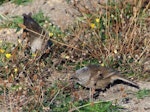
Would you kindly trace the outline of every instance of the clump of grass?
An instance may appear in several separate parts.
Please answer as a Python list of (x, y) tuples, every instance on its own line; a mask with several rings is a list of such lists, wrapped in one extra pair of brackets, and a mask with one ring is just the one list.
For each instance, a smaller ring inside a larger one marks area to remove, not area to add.
[(16, 4), (19, 5), (24, 5), (28, 3), (32, 2), (32, 0), (11, 0), (11, 2)]
[(16, 32), (20, 31), (21, 27), (20, 29), (19, 24), (22, 24), (23, 20), (22, 21), (22, 17), (18, 16), (14, 16), (11, 18), (9, 18), (3, 15), (0, 15), (1, 18), (0, 19), (3, 21), (0, 23), (0, 27), (3, 28), (9, 28), (16, 29)]
[[(94, 111), (107, 112), (111, 111), (120, 112), (119, 108), (120, 109), (122, 108), (116, 105), (113, 105), (112, 102), (108, 101), (109, 102), (98, 101), (100, 102), (95, 102), (92, 104), (91, 102), (87, 103), (89, 102), (82, 102), (84, 101), (80, 102), (82, 101), (76, 103), (76, 104), (74, 110), (77, 110), (83, 112), (88, 111), (92, 111), (90, 112)], [(78, 105), (80, 105), (78, 107), (76, 106), (77, 104)], [(73, 109), (69, 110), (72, 111)]]
[(0, 3), (0, 5), (7, 2), (11, 1), (11, 2), (16, 4), (19, 5), (24, 5), (28, 3), (32, 2), (32, 0), (1, 0)]
[(1, 5), (6, 2), (8, 1), (6, 0), (2, 0), (0, 1), (0, 5)]
[(149, 97), (150, 95), (150, 90), (148, 89), (142, 89), (144, 90), (139, 90), (136, 95), (138, 97), (136, 98), (142, 99), (146, 97)]

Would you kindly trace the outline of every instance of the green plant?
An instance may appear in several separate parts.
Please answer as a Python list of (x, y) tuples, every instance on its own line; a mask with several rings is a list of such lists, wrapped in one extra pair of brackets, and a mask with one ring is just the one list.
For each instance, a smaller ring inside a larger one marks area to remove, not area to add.
[(23, 4), (24, 5), (30, 2), (32, 2), (32, 0), (12, 0), (10, 1), (18, 5), (22, 5)]
[(102, 102), (104, 101), (92, 102), (94, 103), (90, 102), (80, 101), (76, 102), (75, 104), (72, 104), (76, 107), (71, 109), (73, 111), (74, 110), (76, 112), (77, 110), (81, 112), (115, 112), (113, 111), (117, 112), (120, 112), (121, 107), (116, 105), (113, 105), (112, 102), (108, 101), (104, 102), (106, 101)]
[(7, 19), (7, 17), (4, 21), (3, 19), (3, 23), (0, 24), (0, 27), (5, 28), (12, 28), (16, 29), (16, 32), (20, 30), (21, 28), (17, 25), (22, 24), (23, 21), (21, 17), (19, 16), (15, 16), (10, 19)]
[(1, 5), (7, 1), (8, 0), (1, 0), (0, 2), (0, 6)]
[(150, 97), (150, 90), (148, 89), (142, 89), (144, 90), (139, 90), (136, 95), (137, 97), (137, 98), (141, 99), (145, 97)]

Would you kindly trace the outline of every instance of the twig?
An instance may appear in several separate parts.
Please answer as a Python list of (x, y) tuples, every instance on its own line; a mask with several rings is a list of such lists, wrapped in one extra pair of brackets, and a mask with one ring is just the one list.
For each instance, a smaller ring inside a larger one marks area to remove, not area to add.
[(49, 107), (57, 96), (60, 92), (60, 90), (58, 90), (58, 91), (55, 95), (51, 101), (48, 106)]
[(10, 101), (10, 112), (13, 112), (12, 105), (12, 100), (10, 94), (11, 93), (8, 94)]
[[(66, 46), (77, 50), (82, 52), (86, 52), (75, 47), (68, 45), (64, 43), (59, 42), (56, 40), (50, 38), (50, 40), (57, 43), (61, 45), (65, 45)], [(25, 25), (21, 24), (18, 25), (18, 26), (29, 31), (38, 35), (42, 37), (46, 37), (44, 35), (39, 33), (27, 28)]]
[(51, 101), (48, 106), (50, 106), (56, 97), (57, 97), (61, 90), (62, 90), (70, 84), (67, 85), (64, 87), (58, 90), (58, 91), (55, 95)]
[[(146, 46), (145, 48), (136, 61), (140, 60), (141, 58), (144, 54), (149, 48), (149, 47), (150, 46)], [(150, 40), (148, 43), (148, 45), (150, 44)]]

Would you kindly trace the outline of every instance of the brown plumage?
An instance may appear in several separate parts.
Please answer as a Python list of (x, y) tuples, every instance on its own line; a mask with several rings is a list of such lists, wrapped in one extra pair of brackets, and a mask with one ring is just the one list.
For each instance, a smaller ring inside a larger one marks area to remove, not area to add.
[(135, 83), (126, 79), (121, 77), (121, 73), (117, 72), (119, 71), (113, 71), (115, 70), (105, 67), (104, 67), (97, 65), (89, 65), (87, 66), (82, 68), (76, 71), (76, 73), (72, 76), (72, 80), (73, 79), (81, 85), (87, 88), (101, 89), (105, 89), (108, 85), (113, 83), (118, 80), (119, 80), (127, 84), (136, 88), (139, 88), (139, 86)]
[(31, 48), (31, 51), (34, 52), (37, 50), (41, 50), (42, 51), (48, 49), (50, 46), (51, 48), (52, 43), (49, 39), (49, 37), (47, 33), (42, 28), (31, 16), (32, 14), (30, 13), (28, 14), (23, 14), (23, 23), (25, 26), (26, 27), (23, 32), (24, 32), (28, 40), (29, 44)]

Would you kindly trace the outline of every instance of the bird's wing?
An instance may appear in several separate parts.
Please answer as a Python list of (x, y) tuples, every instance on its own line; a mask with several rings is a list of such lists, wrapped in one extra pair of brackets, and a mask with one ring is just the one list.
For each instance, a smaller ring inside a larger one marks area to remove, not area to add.
[(111, 76), (121, 74), (117, 71), (115, 71), (111, 69), (109, 70), (108, 71), (104, 73), (103, 78), (104, 79), (111, 77)]
[(111, 77), (111, 76), (116, 74), (116, 72), (112, 72), (106, 75), (104, 75), (103, 79), (105, 79)]

